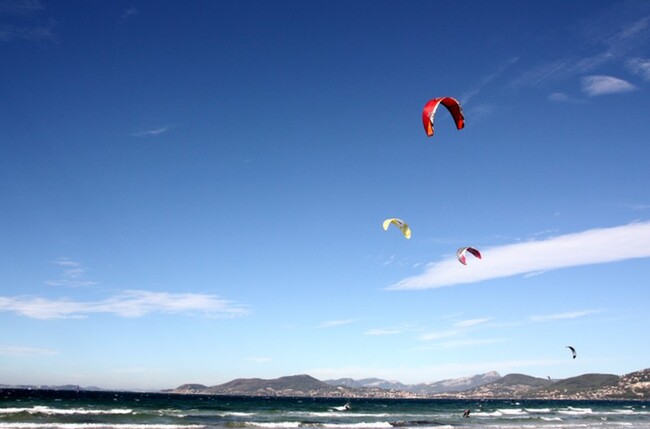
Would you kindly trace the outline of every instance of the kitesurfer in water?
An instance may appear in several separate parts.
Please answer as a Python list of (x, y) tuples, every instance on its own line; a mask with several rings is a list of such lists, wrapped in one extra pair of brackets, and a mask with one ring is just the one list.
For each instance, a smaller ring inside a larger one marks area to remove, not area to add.
[(469, 418), (470, 416), (470, 411), (471, 413), (470, 409), (466, 409), (463, 414), (464, 419), (465, 418)]

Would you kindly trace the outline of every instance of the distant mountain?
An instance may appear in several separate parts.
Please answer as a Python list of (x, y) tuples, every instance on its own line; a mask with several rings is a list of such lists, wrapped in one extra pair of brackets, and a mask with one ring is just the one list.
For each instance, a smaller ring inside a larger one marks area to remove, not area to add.
[(551, 380), (532, 377), (521, 374), (509, 374), (496, 381), (462, 393), (463, 397), (480, 398), (537, 398), (572, 399), (650, 399), (650, 369), (646, 369), (620, 376), (609, 374), (586, 374), (561, 380)]
[(650, 368), (621, 376), (610, 374), (588, 374), (560, 380), (553, 380), (514, 373), (501, 377), (496, 371), (469, 377), (444, 380), (439, 382), (408, 385), (395, 381), (391, 381), (375, 378), (356, 380), (348, 378), (320, 381), (308, 375), (298, 375), (270, 380), (256, 379), (237, 379), (221, 385), (209, 387), (197, 384), (184, 385), (168, 391), (175, 393), (196, 393), (221, 395), (296, 396), (402, 398), (426, 397), (433, 398), (461, 398), (484, 399), (494, 398), (515, 399), (522, 398), (571, 399), (650, 399)]
[(471, 389), (500, 379), (501, 377), (497, 372), (493, 371), (487, 373), (473, 376), (453, 379), (448, 379), (431, 383), (422, 383), (409, 385), (396, 381), (389, 381), (377, 378), (369, 378), (357, 380), (349, 378), (345, 378), (330, 380), (325, 380), (325, 383), (336, 386), (342, 386), (350, 388), (377, 388), (389, 390), (396, 390), (414, 393), (422, 395), (451, 392), (459, 392)]
[(389, 381), (377, 378), (368, 378), (356, 380), (349, 378), (340, 378), (342, 379), (324, 380), (325, 383), (334, 386), (341, 386), (349, 388), (378, 388), (388, 390), (400, 390), (409, 391), (410, 386), (397, 381)]
[(352, 390), (333, 386), (318, 380), (308, 375), (295, 375), (274, 379), (244, 378), (236, 379), (220, 385), (208, 387), (200, 384), (186, 384), (165, 392), (178, 393), (225, 395), (277, 396), (310, 396), (337, 397), (350, 396)]
[(448, 379), (432, 383), (411, 385), (409, 390), (416, 393), (427, 394), (459, 392), (470, 390), (489, 383), (494, 382), (502, 378), (500, 374), (496, 371), (492, 371), (487, 373), (462, 378)]
[(558, 381), (545, 389), (536, 393), (540, 395), (551, 395), (555, 397), (575, 397), (592, 399), (619, 398), (650, 399), (650, 369), (646, 369), (624, 375), (620, 377), (612, 374), (587, 374)]
[(463, 392), (467, 397), (487, 397), (516, 398), (525, 396), (537, 389), (549, 386), (554, 382), (547, 379), (534, 377), (522, 374), (508, 374), (502, 378), (467, 391)]
[(101, 390), (100, 388), (94, 386), (90, 387), (82, 387), (78, 385), (12, 385), (0, 384), (0, 388), (22, 389), (29, 390), (43, 390), (78, 391)]

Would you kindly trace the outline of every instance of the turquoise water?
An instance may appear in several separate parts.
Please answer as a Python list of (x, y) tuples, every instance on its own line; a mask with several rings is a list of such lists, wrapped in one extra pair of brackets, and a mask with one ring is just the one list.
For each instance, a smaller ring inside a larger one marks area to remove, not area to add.
[[(650, 402), (614, 401), (514, 401), (495, 400), (485, 401), (448, 400), (350, 399), (351, 410), (341, 410), (346, 400), (301, 398), (265, 398), (120, 392), (74, 392), (27, 390), (0, 390), (0, 428), (27, 429), (59, 428), (64, 429), (195, 429), (205, 428), (280, 429), (304, 428), (327, 429), (456, 428), (547, 428), (650, 428)], [(462, 418), (464, 409), (471, 409), (470, 418)]]

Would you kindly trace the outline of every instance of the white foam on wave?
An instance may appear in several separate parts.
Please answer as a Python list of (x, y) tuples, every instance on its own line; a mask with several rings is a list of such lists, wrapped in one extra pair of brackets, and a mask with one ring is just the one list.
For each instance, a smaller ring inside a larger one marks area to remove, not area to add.
[(337, 429), (342, 428), (355, 428), (359, 429), (380, 428), (392, 428), (392, 425), (388, 422), (362, 422), (358, 423), (352, 423), (348, 424), (344, 423), (331, 423), (323, 424), (322, 427), (327, 428)]
[(474, 416), (481, 417), (499, 417), (503, 415), (504, 414), (499, 411), (496, 411), (492, 412), (479, 412), (473, 413)]
[(582, 414), (592, 414), (595, 412), (590, 408), (584, 408), (568, 407), (563, 410), (558, 410), (558, 413), (567, 414), (575, 414), (573, 415)]
[(504, 415), (511, 416), (515, 415), (516, 416), (521, 416), (529, 414), (524, 410), (522, 409), (498, 409), (497, 412), (502, 413), (499, 415)]
[(205, 425), (182, 425), (160, 424), (120, 424), (98, 423), (0, 423), (0, 429), (198, 429), (205, 428)]
[(348, 417), (352, 416), (356, 418), (361, 417), (367, 417), (378, 418), (382, 417), (386, 418), (391, 416), (391, 414), (385, 413), (359, 413), (352, 411), (341, 412), (333, 411), (308, 412), (302, 411), (296, 411), (287, 413), (292, 416), (303, 417), (307, 418), (312, 417), (328, 418), (335, 417)]
[(593, 410), (590, 408), (577, 408), (569, 406), (565, 409), (558, 410), (558, 413), (563, 414), (572, 415), (576, 415), (593, 414)]
[(273, 429), (274, 428), (297, 428), (302, 424), (299, 422), (246, 422), (246, 426), (265, 428)]
[(525, 408), (525, 411), (529, 413), (539, 414), (546, 413), (550, 413), (552, 409), (548, 408)]
[(25, 412), (32, 414), (59, 415), (73, 415), (77, 414), (84, 415), (104, 415), (113, 414), (124, 415), (133, 413), (133, 409), (124, 409), (120, 408), (116, 409), (94, 409), (72, 408), (68, 409), (64, 408), (52, 408), (45, 406), (35, 406), (28, 408), (0, 408), (0, 414), (15, 414)]

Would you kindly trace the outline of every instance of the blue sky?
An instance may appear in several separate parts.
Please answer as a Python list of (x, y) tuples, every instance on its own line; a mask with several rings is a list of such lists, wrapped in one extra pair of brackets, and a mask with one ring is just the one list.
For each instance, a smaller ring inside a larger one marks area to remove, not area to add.
[[(622, 374), (649, 367), (650, 237), (650, 97), (650, 4), (642, 1), (447, 2), (441, 1), (92, 1), (0, 0), (0, 383), (99, 385), (106, 388), (157, 389), (192, 382), (214, 385), (241, 377), (269, 378), (306, 373), (320, 379), (378, 377), (410, 383), (429, 382), (493, 371), (559, 378), (593, 372)], [(437, 111), (434, 137), (425, 137), (420, 111), (429, 98), (455, 96), (463, 105), (466, 127), (458, 132), (446, 110)], [(407, 221), (414, 234), (408, 241), (393, 227), (383, 231), (382, 221), (393, 216)], [(460, 246), (475, 246), (484, 256), (461, 265), (454, 256)], [(578, 359), (570, 359), (569, 343), (578, 350)]]

